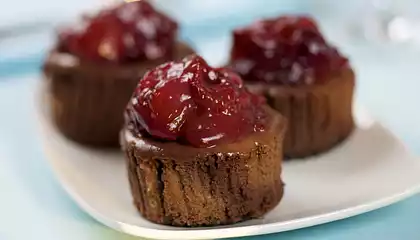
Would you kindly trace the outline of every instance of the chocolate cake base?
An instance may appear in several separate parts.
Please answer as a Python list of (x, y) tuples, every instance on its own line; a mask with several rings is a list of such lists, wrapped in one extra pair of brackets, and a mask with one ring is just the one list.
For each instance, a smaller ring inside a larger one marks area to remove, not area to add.
[(277, 114), (275, 120), (268, 131), (254, 134), (239, 142), (230, 144), (226, 144), (212, 148), (196, 148), (179, 144), (175, 142), (161, 142), (136, 134), (129, 128), (122, 131), (121, 138), (122, 145), (126, 155), (128, 170), (128, 175), (135, 206), (146, 219), (156, 223), (177, 226), (208, 226), (234, 223), (253, 218), (260, 217), (276, 206), (283, 196), (283, 184), (280, 177), (281, 169), (283, 134), (285, 130), (285, 120)]
[(301, 158), (321, 153), (330, 149), (348, 137), (354, 128), (354, 123), (352, 113), (353, 94), (355, 85), (355, 77), (354, 72), (348, 68), (343, 70), (323, 85), (299, 86), (284, 86), (269, 84), (256, 84), (252, 83), (246, 84), (250, 91), (265, 96), (269, 105), (277, 110), (287, 118), (289, 123), (284, 143), (284, 153), (286, 158)]
[[(44, 65), (44, 74), (48, 84), (53, 120), (60, 131), (67, 137), (77, 142), (94, 146), (107, 147), (119, 147), (119, 133), (123, 124), (123, 112), (138, 82), (145, 72), (168, 60), (163, 59), (128, 65), (115, 65), (98, 64), (83, 61), (72, 55), (55, 51), (52, 51), (48, 57)], [(179, 60), (188, 55), (193, 53), (193, 50), (184, 44), (178, 42), (175, 53), (175, 60)]]

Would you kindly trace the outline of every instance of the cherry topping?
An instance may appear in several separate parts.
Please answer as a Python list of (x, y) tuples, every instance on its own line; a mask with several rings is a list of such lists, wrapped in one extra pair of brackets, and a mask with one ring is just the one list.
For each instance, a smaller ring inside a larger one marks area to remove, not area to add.
[(132, 123), (139, 129), (158, 139), (184, 142), (196, 147), (210, 147), (222, 143), (233, 142), (250, 133), (264, 130), (266, 119), (266, 114), (262, 107), (264, 98), (249, 93), (243, 85), (240, 77), (229, 70), (221, 68), (217, 69), (210, 67), (200, 56), (192, 55), (178, 62), (170, 62), (160, 66), (146, 74), (140, 81), (127, 108), (127, 120)]
[(302, 84), (322, 84), (328, 79), (328, 75), (341, 68), (347, 66), (348, 61), (345, 57), (341, 56), (337, 49), (327, 43), (314, 20), (312, 18), (304, 16), (283, 16), (278, 18), (262, 20), (254, 23), (247, 27), (235, 30), (233, 37), (233, 47), (231, 53), (231, 67), (242, 76), (245, 81), (259, 81), (289, 85)]
[(122, 63), (163, 58), (170, 59), (172, 56), (172, 52), (177, 30), (177, 24), (170, 18), (157, 11), (145, 0), (120, 4), (111, 9), (106, 9), (91, 17), (84, 17), (79, 24), (69, 28), (62, 29), (59, 35), (59, 50), (71, 53), (84, 59), (116, 63)]

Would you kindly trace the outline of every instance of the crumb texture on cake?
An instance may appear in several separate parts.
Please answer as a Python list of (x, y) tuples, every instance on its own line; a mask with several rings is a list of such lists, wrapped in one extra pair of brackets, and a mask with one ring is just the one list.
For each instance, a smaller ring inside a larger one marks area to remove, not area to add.
[(260, 217), (278, 204), (283, 194), (283, 184), (280, 177), (281, 171), (281, 136), (274, 136), (270, 144), (255, 144), (252, 148), (243, 152), (221, 153), (213, 153), (199, 156), (193, 161), (180, 161), (176, 159), (161, 157), (153, 157), (147, 154), (143, 154), (141, 149), (136, 146), (135, 142), (129, 140), (123, 145), (126, 155), (130, 185), (135, 205), (145, 218), (156, 223), (177, 226), (208, 226), (234, 223), (253, 218)]

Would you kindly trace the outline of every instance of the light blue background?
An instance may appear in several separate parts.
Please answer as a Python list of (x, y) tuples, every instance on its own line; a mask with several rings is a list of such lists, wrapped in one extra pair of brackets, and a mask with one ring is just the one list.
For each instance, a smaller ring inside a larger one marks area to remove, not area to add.
[[(137, 239), (114, 231), (98, 223), (81, 211), (62, 190), (46, 163), (37, 134), (36, 124), (33, 111), (33, 92), (38, 79), (38, 70), (45, 48), (50, 40), (50, 29), (12, 40), (0, 42), (0, 53), (8, 52), (0, 56), (0, 188), (3, 192), (0, 196), (0, 239), (21, 239), (106, 240)], [(420, 66), (420, 56), (418, 48), (403, 45), (370, 43), (348, 37), (339, 21), (319, 15), (328, 36), (342, 48), (350, 57), (358, 75), (358, 87), (357, 96), (367, 107), (377, 119), (381, 121), (406, 143), (411, 151), (420, 154), (420, 108), (420, 85), (418, 77)], [(416, 240), (420, 239), (420, 195), (386, 208), (345, 220), (310, 228), (278, 234), (254, 237), (243, 239), (317, 240), (392, 239)], [(228, 48), (229, 29), (235, 26), (247, 23), (254, 17), (270, 15), (283, 11), (291, 12), (316, 11), (307, 4), (299, 4), (283, 1), (281, 6), (276, 5), (280, 1), (263, 1), (265, 7), (260, 7), (258, 12), (252, 1), (244, 1), (249, 3), (248, 8), (244, 8), (243, 13), (235, 13), (216, 15), (218, 20), (211, 23), (199, 21), (200, 12), (183, 19), (184, 23), (183, 37), (190, 40), (206, 58), (215, 63), (222, 60)], [(207, 10), (207, 17), (212, 17)]]

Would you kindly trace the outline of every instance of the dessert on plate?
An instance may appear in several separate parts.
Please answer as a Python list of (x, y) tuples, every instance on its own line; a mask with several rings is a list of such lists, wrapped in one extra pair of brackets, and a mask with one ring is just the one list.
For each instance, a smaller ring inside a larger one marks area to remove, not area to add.
[(278, 113), (265, 104), (265, 99), (249, 92), (243, 85), (239, 76), (229, 70), (221, 68), (217, 69), (210, 67), (200, 56), (192, 55), (180, 61), (166, 63), (148, 72), (140, 81), (127, 107), (124, 127), (121, 133), (121, 145), (126, 155), (130, 185), (135, 205), (143, 217), (155, 223), (178, 226), (203, 226), (228, 224), (262, 216), (278, 204), (283, 194), (283, 184), (281, 180), (282, 144), (287, 121)]
[(78, 24), (71, 27), (61, 29), (55, 46), (50, 52), (44, 64), (44, 74), (48, 84), (53, 119), (57, 127), (65, 136), (78, 142), (95, 146), (119, 146), (119, 132), (123, 123), (123, 113), (126, 105), (140, 77), (148, 70), (167, 61), (181, 59), (194, 51), (185, 44), (177, 40), (177, 22), (157, 11), (146, 1), (137, 1), (129, 3), (115, 5), (111, 8), (104, 9), (92, 16), (84, 16)]
[(330, 149), (350, 135), (354, 127), (352, 112), (352, 101), (355, 82), (355, 75), (347, 59), (334, 47), (326, 41), (314, 20), (305, 16), (284, 16), (276, 18), (261, 20), (243, 28), (236, 29), (233, 34), (233, 45), (231, 51), (229, 66), (241, 76), (250, 91), (265, 96), (269, 105), (284, 115), (288, 120), (289, 125), (285, 140), (284, 153), (287, 158), (298, 158), (310, 156)]

